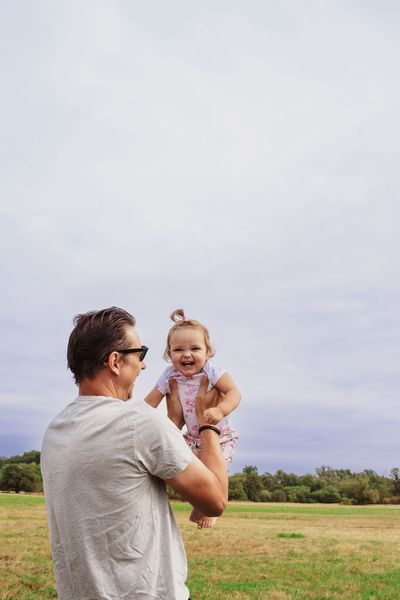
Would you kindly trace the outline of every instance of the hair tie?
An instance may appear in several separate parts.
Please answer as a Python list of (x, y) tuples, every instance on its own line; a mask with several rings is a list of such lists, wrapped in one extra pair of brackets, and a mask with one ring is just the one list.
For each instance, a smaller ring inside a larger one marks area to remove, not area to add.
[(188, 320), (185, 315), (184, 310), (181, 308), (174, 310), (173, 312), (170, 316), (171, 320), (176, 323), (183, 322), (187, 321)]

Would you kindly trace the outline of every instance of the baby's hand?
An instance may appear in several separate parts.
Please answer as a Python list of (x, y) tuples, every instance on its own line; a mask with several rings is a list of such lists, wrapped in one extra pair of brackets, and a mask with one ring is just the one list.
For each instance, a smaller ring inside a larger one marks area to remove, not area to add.
[(210, 424), (215, 425), (219, 423), (224, 417), (225, 416), (222, 412), (218, 406), (217, 407), (209, 408), (204, 411), (203, 416), (204, 421)]

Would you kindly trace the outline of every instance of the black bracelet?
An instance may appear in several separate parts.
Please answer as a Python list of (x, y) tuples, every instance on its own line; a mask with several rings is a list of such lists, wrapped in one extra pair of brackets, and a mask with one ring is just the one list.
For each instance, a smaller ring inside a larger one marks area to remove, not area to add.
[(211, 430), (220, 435), (221, 431), (221, 430), (214, 426), (210, 425), (204, 425), (199, 428), (199, 435), (202, 431), (207, 430)]

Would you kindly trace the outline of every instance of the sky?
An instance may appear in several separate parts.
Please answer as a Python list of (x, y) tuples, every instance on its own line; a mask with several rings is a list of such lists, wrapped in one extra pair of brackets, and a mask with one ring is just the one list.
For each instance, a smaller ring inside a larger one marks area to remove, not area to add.
[(66, 347), (75, 314), (116, 304), (134, 314), (142, 343), (148, 345), (147, 368), (136, 383), (134, 401), (139, 401), (153, 387), (165, 365), (162, 357), (172, 309), (179, 307), (208, 327), (216, 352), (215, 361), (227, 370), (242, 391), (242, 403), (231, 417), (241, 436), (230, 472), (254, 464), (260, 473), (281, 470), (303, 474), (323, 465), (354, 470), (373, 469), (384, 475), (400, 464), (398, 425), (400, 414), (399, 391), (400, 210), (399, 189), (400, 5), (392, 0), (303, 0), (202, 0), (146, 0), (26, 1), (0, 3), (0, 272), (1, 278), (0, 455), (8, 456), (39, 448), (47, 423), (78, 394), (66, 364)]

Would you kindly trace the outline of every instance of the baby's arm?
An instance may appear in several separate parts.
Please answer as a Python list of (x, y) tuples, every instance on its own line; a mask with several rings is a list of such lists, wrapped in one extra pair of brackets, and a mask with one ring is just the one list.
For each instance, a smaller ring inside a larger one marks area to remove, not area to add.
[(144, 400), (151, 406), (155, 408), (157, 408), (159, 405), (164, 396), (157, 387), (154, 387), (151, 391), (145, 398)]
[(223, 399), (215, 407), (206, 409), (204, 413), (204, 420), (209, 423), (215, 425), (219, 423), (223, 418), (229, 414), (239, 405), (241, 398), (240, 392), (236, 385), (228, 373), (226, 373), (216, 382), (215, 387), (224, 395)]

